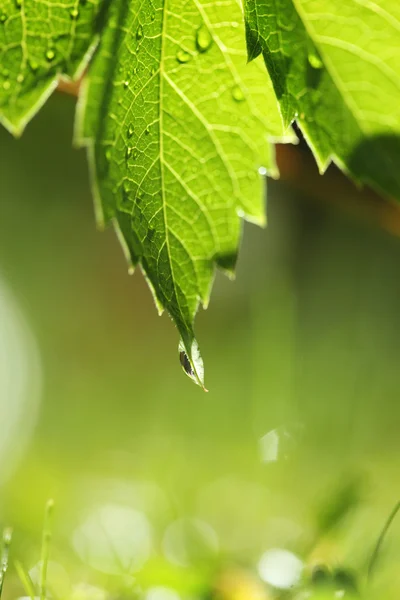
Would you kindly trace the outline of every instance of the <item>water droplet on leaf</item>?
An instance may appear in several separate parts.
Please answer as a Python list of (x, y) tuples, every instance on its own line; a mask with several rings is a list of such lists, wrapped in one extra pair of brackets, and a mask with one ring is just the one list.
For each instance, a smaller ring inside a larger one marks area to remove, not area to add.
[(134, 127), (133, 123), (130, 123), (128, 127), (127, 134), (128, 137), (131, 138), (134, 132)]
[(237, 102), (241, 102), (245, 100), (245, 98), (242, 89), (237, 85), (235, 85), (232, 89), (232, 98)]
[(53, 60), (55, 56), (55, 52), (51, 49), (48, 49), (46, 53), (46, 58), (48, 61), (52, 61)]
[(208, 28), (204, 24), (198, 28), (196, 35), (196, 46), (199, 52), (202, 53), (206, 52), (212, 45), (213, 39), (210, 32)]
[(195, 376), (194, 372), (191, 365), (190, 361), (186, 353), (186, 352), (181, 350), (179, 354), (180, 363), (182, 367), (185, 372), (189, 377), (194, 378)]
[(143, 26), (141, 25), (139, 25), (136, 32), (136, 38), (137, 40), (141, 40), (143, 37)]
[(129, 80), (125, 80), (123, 84), (125, 89), (128, 88), (129, 84)]
[(308, 60), (310, 65), (314, 68), (317, 69), (321, 69), (323, 66), (323, 64), (320, 58), (317, 54), (313, 53), (310, 53), (308, 56)]
[(145, 130), (145, 135), (149, 135), (150, 134), (150, 130), (148, 126)]
[(132, 153), (132, 148), (128, 146), (126, 149), (126, 154), (125, 152), (126, 159), (129, 159)]
[(155, 12), (153, 11), (151, 15), (151, 21), (154, 21), (155, 20), (155, 16), (156, 16)]
[(39, 67), (39, 64), (34, 60), (30, 60), (29, 63), (29, 65), (32, 70), (32, 71), (36, 71)]
[(176, 58), (178, 62), (182, 64), (187, 63), (190, 59), (191, 58), (190, 54), (186, 51), (182, 49), (179, 49), (176, 54)]
[(1, 23), (5, 23), (5, 22), (7, 19), (8, 18), (6, 14), (4, 13), (0, 15), (0, 21)]
[(74, 8), (70, 10), (70, 17), (73, 19), (77, 19), (79, 15), (79, 10), (76, 8)]
[(133, 159), (136, 160), (138, 156), (138, 152), (136, 149), (133, 153)]

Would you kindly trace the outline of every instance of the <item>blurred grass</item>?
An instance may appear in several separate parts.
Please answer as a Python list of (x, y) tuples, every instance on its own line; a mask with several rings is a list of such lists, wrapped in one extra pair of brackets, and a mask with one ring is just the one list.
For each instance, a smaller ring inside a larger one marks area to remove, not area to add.
[[(181, 516), (198, 516), (214, 528), (226, 562), (255, 565), (263, 551), (275, 546), (306, 553), (313, 560), (363, 569), (387, 515), (399, 497), (399, 359), (400, 241), (376, 228), (351, 220), (330, 207), (316, 205), (282, 182), (269, 182), (267, 232), (246, 224), (236, 283), (218, 275), (209, 310), (199, 313), (196, 325), (206, 367), (207, 394), (202, 394), (180, 371), (177, 353), (178, 336), (167, 316), (159, 318), (140, 272), (129, 278), (123, 255), (112, 231), (96, 232), (84, 152), (72, 149), (73, 99), (54, 95), (18, 142), (0, 130), (0, 273), (12, 289), (38, 341), (42, 359), (44, 384), (39, 420), (27, 452), (17, 469), (1, 491), (0, 520), (14, 525), (16, 551), (33, 564), (42, 525), (42, 509), (48, 497), (56, 498), (58, 517), (54, 528), (60, 555), (79, 575), (83, 570), (71, 547), (71, 535), (87, 510), (100, 503), (125, 504), (146, 512), (156, 533), (156, 556), (142, 572), (143, 581), (167, 579), (160, 543), (167, 525)], [(400, 557), (400, 524), (394, 523), (383, 548), (379, 577), (400, 588), (393, 574)], [(274, 429), (279, 440), (277, 461), (262, 463), (259, 444), (260, 437)], [(350, 500), (342, 495), (343, 519), (336, 518), (341, 492), (353, 489)]]

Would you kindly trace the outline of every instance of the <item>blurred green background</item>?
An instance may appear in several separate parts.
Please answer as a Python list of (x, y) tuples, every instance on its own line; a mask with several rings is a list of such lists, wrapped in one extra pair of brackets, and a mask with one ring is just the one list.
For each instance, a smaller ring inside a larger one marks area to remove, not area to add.
[[(321, 563), (364, 572), (378, 535), (400, 494), (399, 459), (400, 239), (310, 200), (283, 182), (268, 182), (268, 230), (246, 224), (235, 283), (218, 274), (209, 309), (198, 314), (196, 329), (205, 361), (208, 394), (203, 394), (180, 370), (177, 351), (178, 335), (167, 315), (158, 318), (151, 295), (139, 271), (130, 277), (114, 231), (96, 231), (85, 153), (72, 148), (74, 100), (55, 94), (17, 142), (3, 128), (0, 132), (0, 282), (0, 415), (4, 439), (0, 446), (0, 522), (14, 526), (13, 558), (19, 557), (29, 570), (38, 560), (45, 501), (51, 496), (56, 502), (52, 555), (66, 570), (67, 587), (83, 581), (102, 586), (115, 586), (114, 575), (120, 570), (131, 575), (122, 585), (164, 586), (155, 600), (175, 600), (171, 592), (215, 585), (215, 573), (235, 565), (263, 575), (259, 558), (273, 548), (286, 549), (308, 564)], [(399, 598), (400, 523), (394, 522), (382, 549), (375, 585), (385, 584), (388, 598)], [(247, 591), (244, 597), (257, 597), (257, 591)], [(132, 554), (132, 564), (125, 564), (126, 553)], [(105, 517), (102, 526), (91, 522)], [(260, 595), (274, 592), (270, 585)]]

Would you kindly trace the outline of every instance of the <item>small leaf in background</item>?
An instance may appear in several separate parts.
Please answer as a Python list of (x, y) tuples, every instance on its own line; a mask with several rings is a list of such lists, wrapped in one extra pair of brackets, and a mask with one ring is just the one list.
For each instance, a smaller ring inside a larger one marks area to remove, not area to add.
[(398, 167), (400, 160), (400, 3), (396, 0), (372, 2), (357, 0), (350, 2), (334, 2), (326, 0), (245, 0), (248, 52), (249, 60), (263, 53), (286, 124), (296, 119), (315, 156), (321, 171), (325, 170), (332, 160), (356, 179), (400, 200), (400, 173)]
[(61, 0), (57, 1), (31, 0), (3, 0), (0, 4), (0, 121), (15, 135), (20, 135), (28, 122), (46, 100), (57, 84), (58, 77), (62, 74), (73, 78), (78, 77), (87, 63), (96, 45), (100, 0), (85, 2)]

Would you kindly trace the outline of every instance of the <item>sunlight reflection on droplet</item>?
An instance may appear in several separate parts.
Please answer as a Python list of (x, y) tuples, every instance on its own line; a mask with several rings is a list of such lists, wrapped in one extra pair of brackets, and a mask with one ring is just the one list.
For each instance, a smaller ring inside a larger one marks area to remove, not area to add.
[(163, 549), (168, 560), (174, 564), (181, 566), (187, 566), (201, 562), (215, 556), (218, 551), (218, 540), (217, 535), (213, 528), (207, 523), (199, 519), (193, 518), (181, 518), (170, 524), (165, 533), (163, 541)]
[(280, 460), (287, 460), (295, 450), (300, 439), (303, 428), (300, 423), (293, 423), (288, 426), (283, 426), (269, 431), (259, 439), (259, 448), (261, 461), (265, 463), (271, 463)]
[(35, 424), (38, 406), (41, 378), (41, 372), (38, 348), (28, 325), (13, 296), (0, 276), (0, 421), (1, 425), (0, 448), (0, 482), (4, 481), (10, 474), (23, 453)]
[(119, 505), (105, 505), (94, 510), (80, 526), (73, 532), (73, 545), (80, 558), (94, 568), (105, 573), (117, 574), (134, 572), (141, 568), (150, 556), (152, 547), (152, 536), (151, 527), (147, 518), (144, 513)]
[(266, 167), (262, 166), (260, 168), (259, 166), (258, 172), (260, 176), (265, 176), (267, 175), (267, 171)]
[(162, 586), (156, 586), (148, 589), (145, 596), (145, 600), (180, 600), (180, 596), (174, 589)]
[(303, 563), (296, 555), (286, 550), (277, 548), (269, 550), (263, 554), (258, 565), (258, 571), (262, 580), (274, 587), (281, 589), (288, 589), (299, 583), (303, 568)]
[(277, 460), (278, 456), (280, 442), (278, 433), (275, 429), (270, 431), (261, 438), (259, 443), (260, 447), (261, 458), (263, 462), (273, 462)]

